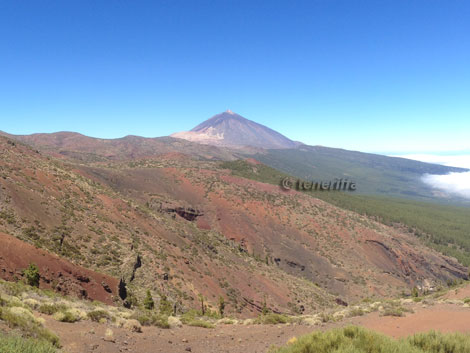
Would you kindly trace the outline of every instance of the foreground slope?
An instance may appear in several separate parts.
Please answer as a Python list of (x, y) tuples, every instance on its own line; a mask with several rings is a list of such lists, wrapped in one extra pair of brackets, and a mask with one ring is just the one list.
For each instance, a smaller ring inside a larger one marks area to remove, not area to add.
[[(69, 298), (65, 299), (19, 284), (5, 283), (0, 280), (0, 297), (5, 298), (0, 304), (0, 348), (5, 341), (2, 332), (12, 336), (16, 334), (11, 329), (12, 317), (26, 317), (36, 322), (36, 329), (47, 330), (49, 339), (57, 335), (64, 350), (70, 353), (111, 353), (119, 351), (134, 351), (142, 353), (159, 352), (228, 352), (232, 353), (253, 352), (276, 352), (331, 351), (331, 346), (353, 345), (357, 352), (388, 351), (407, 353), (437, 352), (444, 348), (453, 353), (468, 353), (470, 341), (468, 322), (469, 302), (469, 288), (466, 282), (449, 291), (443, 291), (422, 297), (377, 301), (364, 301), (354, 306), (333, 308), (314, 315), (276, 316), (285, 320), (262, 324), (259, 319), (276, 318), (271, 314), (254, 319), (240, 320), (227, 317), (223, 319), (204, 318), (212, 323), (211, 329), (180, 324), (181, 316), (171, 318), (172, 326), (168, 329), (139, 324), (134, 318), (142, 318), (142, 312)], [(378, 335), (376, 331), (398, 338), (404, 338), (419, 350), (413, 349), (405, 342)], [(36, 337), (30, 327), (24, 330), (23, 335)], [(432, 329), (453, 334), (425, 333)], [(65, 311), (73, 320), (63, 320)], [(96, 313), (101, 313), (102, 320), (96, 320)], [(50, 308), (61, 310), (52, 315)], [(46, 353), (53, 353), (57, 350), (52, 347)], [(366, 331), (356, 326), (368, 328), (374, 331)], [(345, 334), (338, 337), (338, 331)]]
[[(203, 295), (210, 306), (215, 307), (219, 296), (223, 296), (227, 303), (227, 311), (251, 316), (261, 310), (264, 302), (275, 312), (309, 312), (333, 305), (336, 299), (354, 301), (367, 296), (387, 296), (417, 287), (431, 289), (457, 278), (467, 278), (467, 270), (455, 261), (426, 248), (411, 234), (386, 226), (353, 212), (343, 210), (310, 196), (292, 191), (286, 194), (276, 186), (235, 176), (218, 162), (202, 161), (183, 154), (165, 154), (149, 159), (79, 164), (66, 163), (46, 156), (28, 147), (0, 137), (2, 151), (0, 183), (2, 187), (0, 230), (68, 258), (78, 264), (123, 278), (130, 294), (141, 300), (147, 287), (156, 297), (166, 294), (180, 311), (199, 305), (198, 295)], [(250, 165), (256, 170), (257, 164), (253, 160)]]

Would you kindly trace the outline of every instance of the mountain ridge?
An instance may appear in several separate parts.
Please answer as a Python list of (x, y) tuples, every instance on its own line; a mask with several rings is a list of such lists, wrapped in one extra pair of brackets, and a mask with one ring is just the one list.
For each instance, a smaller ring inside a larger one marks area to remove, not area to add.
[(170, 136), (150, 138), (130, 135), (115, 139), (104, 139), (91, 137), (72, 132), (45, 133), (28, 135), (13, 135), (0, 132), (0, 134), (22, 142), (55, 157), (69, 159), (83, 163), (141, 159), (177, 153), (197, 158), (201, 160), (231, 160), (253, 158), (271, 167), (296, 177), (309, 180), (333, 180), (337, 178), (347, 178), (356, 180), (358, 193), (394, 196), (426, 201), (435, 200), (468, 205), (469, 201), (424, 184), (421, 177), (426, 174), (436, 174), (441, 175), (452, 172), (465, 172), (469, 169), (444, 166), (397, 157), (393, 157), (329, 147), (311, 146), (296, 142), (269, 128), (245, 118), (231, 111), (227, 111), (216, 115), (199, 124), (190, 131), (176, 133)]

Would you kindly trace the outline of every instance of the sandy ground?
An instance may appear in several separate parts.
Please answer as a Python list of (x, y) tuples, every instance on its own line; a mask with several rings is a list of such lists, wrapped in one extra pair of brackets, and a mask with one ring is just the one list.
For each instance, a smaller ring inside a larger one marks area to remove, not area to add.
[(69, 353), (96, 352), (96, 353), (125, 352), (153, 353), (160, 352), (228, 353), (257, 353), (266, 352), (272, 344), (281, 345), (285, 344), (290, 338), (311, 332), (314, 329), (310, 326), (298, 325), (251, 325), (247, 326), (237, 325), (224, 325), (218, 326), (214, 329), (208, 329), (193, 327), (185, 327), (168, 330), (151, 327), (144, 327), (142, 333), (132, 333), (124, 329), (110, 327), (114, 334), (114, 342), (109, 342), (104, 339), (107, 326), (94, 323), (87, 321), (70, 324), (58, 322), (52, 319), (48, 319), (46, 325), (50, 329), (59, 335), (65, 351)]
[[(143, 327), (143, 333), (132, 333), (127, 330), (85, 321), (71, 324), (58, 322), (47, 316), (43, 316), (46, 320), (46, 326), (59, 335), (65, 351), (69, 353), (83, 353), (93, 352), (100, 353), (123, 352), (154, 353), (160, 352), (171, 353), (184, 352), (207, 353), (265, 353), (271, 345), (284, 345), (290, 338), (309, 333), (315, 330), (321, 330), (353, 324), (363, 326), (397, 338), (420, 332), (425, 332), (432, 329), (444, 332), (457, 332), (470, 333), (470, 308), (455, 304), (438, 304), (427, 306), (420, 303), (413, 304), (414, 313), (408, 314), (404, 317), (382, 317), (376, 312), (359, 317), (346, 319), (338, 323), (326, 324), (320, 327), (303, 325), (220, 325), (213, 329), (208, 329), (193, 327), (185, 327), (168, 330), (151, 327)], [(110, 341), (104, 338), (106, 329), (112, 329), (114, 338)], [(455, 298), (455, 294), (449, 293), (449, 297)]]

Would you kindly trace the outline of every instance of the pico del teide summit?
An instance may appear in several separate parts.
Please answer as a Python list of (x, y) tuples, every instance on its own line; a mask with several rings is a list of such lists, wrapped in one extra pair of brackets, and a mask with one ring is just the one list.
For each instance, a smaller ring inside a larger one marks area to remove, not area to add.
[(171, 137), (179, 138), (203, 144), (231, 147), (241, 147), (248, 146), (269, 149), (285, 149), (297, 147), (300, 143), (291, 140), (279, 133), (265, 126), (245, 118), (229, 110), (218, 114), (196, 126), (192, 130), (179, 132), (172, 134)]

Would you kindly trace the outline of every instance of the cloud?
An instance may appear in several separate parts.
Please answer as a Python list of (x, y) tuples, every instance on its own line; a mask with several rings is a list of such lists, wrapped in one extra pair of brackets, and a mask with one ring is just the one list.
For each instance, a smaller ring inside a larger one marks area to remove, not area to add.
[(429, 163), (438, 164), (455, 167), (468, 168), (470, 169), (470, 154), (452, 155), (425, 154), (404, 154), (402, 155), (395, 155), (392, 157), (397, 157), (410, 159)]
[[(422, 181), (434, 188), (456, 195), (467, 198), (470, 198), (470, 172), (457, 173), (453, 172), (446, 175), (434, 175), (426, 174), (422, 176)], [(438, 154), (414, 154), (394, 155), (394, 157), (399, 157), (430, 163), (443, 165), (447, 166), (465, 168), (470, 169), (470, 154), (465, 153), (463, 154), (444, 155)]]
[(453, 172), (446, 175), (434, 175), (426, 174), (422, 177), (422, 181), (434, 188), (443, 190), (449, 193), (456, 194), (470, 199), (470, 172), (456, 173)]

